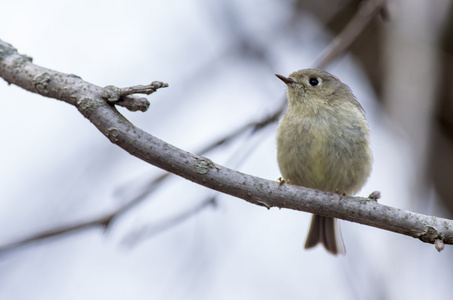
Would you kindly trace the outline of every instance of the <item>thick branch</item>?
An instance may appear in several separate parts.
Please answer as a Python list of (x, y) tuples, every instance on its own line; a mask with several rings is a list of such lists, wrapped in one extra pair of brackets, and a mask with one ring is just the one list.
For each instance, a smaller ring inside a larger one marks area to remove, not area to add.
[(204, 186), (245, 200), (251, 203), (268, 207), (275, 207), (293, 209), (351, 221), (411, 236), (430, 243), (441, 240), (446, 244), (453, 244), (453, 221), (415, 213), (383, 205), (369, 199), (357, 197), (342, 197), (334, 194), (287, 184), (281, 185), (277, 182), (248, 175), (219, 165), (206, 158), (184, 151), (161, 140), (145, 132), (128, 121), (110, 104), (102, 96), (103, 88), (84, 81), (78, 77), (53, 71), (33, 64), (28, 57), (20, 55), (11, 45), (0, 41), (0, 76), (10, 83), (15, 84), (29, 91), (64, 101), (75, 106), (87, 118), (113, 143), (135, 156), (151, 164)]

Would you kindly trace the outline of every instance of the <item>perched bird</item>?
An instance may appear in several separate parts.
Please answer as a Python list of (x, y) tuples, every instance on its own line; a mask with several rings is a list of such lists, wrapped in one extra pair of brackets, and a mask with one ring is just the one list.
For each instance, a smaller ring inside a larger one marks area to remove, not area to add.
[[(284, 179), (292, 184), (325, 191), (345, 193), (351, 195), (357, 193), (365, 183), (371, 171), (373, 157), (370, 146), (369, 130), (363, 109), (357, 101), (348, 86), (340, 82), (338, 78), (324, 71), (315, 69), (305, 69), (293, 73), (287, 77), (276, 74), (287, 86), (288, 108), (279, 123), (277, 131), (277, 157), (280, 170)], [(305, 245), (306, 249), (314, 247), (319, 243), (323, 244), (327, 251), (335, 255), (345, 253), (345, 248), (338, 224), (336, 219), (317, 215), (313, 215), (311, 225)]]

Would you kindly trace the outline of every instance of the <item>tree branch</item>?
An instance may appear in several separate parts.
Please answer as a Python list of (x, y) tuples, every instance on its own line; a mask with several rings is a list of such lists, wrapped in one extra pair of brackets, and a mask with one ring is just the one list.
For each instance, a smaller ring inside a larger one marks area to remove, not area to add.
[(123, 106), (132, 111), (137, 111), (139, 110), (145, 112), (149, 107), (149, 102), (146, 98), (138, 97), (133, 94), (144, 94), (149, 95), (155, 92), (160, 88), (168, 87), (169, 84), (158, 81), (154, 81), (148, 85), (140, 85), (131, 87), (121, 88), (116, 87), (111, 85), (105, 87), (103, 93), (102, 97), (107, 100), (117, 105)]
[[(28, 245), (37, 241), (54, 237), (59, 236), (72, 234), (81, 231), (97, 227), (101, 227), (108, 231), (117, 218), (142, 201), (160, 186), (172, 173), (166, 172), (150, 180), (139, 194), (119, 207), (114, 211), (85, 221), (81, 221), (40, 232), (5, 245), (0, 246), (0, 254), (23, 246)], [(197, 152), (201, 155), (213, 150), (217, 147), (229, 142), (248, 130), (251, 129), (255, 131), (259, 130), (276, 121), (283, 111), (279, 110), (259, 121), (246, 124), (229, 134), (216, 140), (212, 143), (204, 147)], [(146, 229), (146, 237), (153, 236), (167, 229), (170, 224), (176, 224), (182, 222), (202, 209), (215, 202), (214, 197), (202, 202), (195, 207), (172, 218), (150, 228)], [(137, 243), (138, 238), (144, 235), (142, 231), (137, 231), (124, 241), (128, 244)]]
[(63, 225), (53, 229), (44, 231), (40, 233), (35, 234), (28, 237), (15, 242), (10, 243), (6, 245), (0, 246), (0, 254), (32, 243), (37, 241), (55, 237), (63, 235), (66, 235), (78, 232), (94, 227), (102, 227), (106, 228), (107, 224), (112, 220), (113, 214), (107, 214), (107, 215), (100, 217), (93, 218), (93, 219), (73, 224)]
[[(83, 97), (69, 91), (60, 98), (52, 94), (59, 93), (58, 88), (49, 91), (49, 81), (57, 79), (75, 79), (67, 83), (77, 83), (83, 86), (87, 85), (92, 90), (89, 94), (93, 94), (97, 97), (100, 88), (82, 81), (76, 75), (68, 75), (54, 72), (52, 77), (47, 69), (40, 68), (38, 74), (32, 78), (17, 77), (10, 73), (14, 68), (9, 64), (1, 64), (0, 75), (9, 83), (14, 83), (24, 88), (42, 95), (62, 100), (77, 106), (82, 113), (89, 114), (93, 106), (97, 106), (98, 101), (90, 102), (91, 97)], [(386, 1), (378, 0), (367, 0), (361, 7), (342, 32), (335, 38), (315, 65), (318, 68), (324, 68), (336, 58), (342, 54), (360, 34), (369, 22), (384, 5)], [(427, 216), (416, 214), (410, 212), (398, 211), (409, 219), (422, 222), (422, 226), (418, 229), (405, 225), (406, 229), (390, 229), (394, 227), (401, 227), (396, 224), (385, 226), (367, 222), (355, 218), (351, 219), (346, 216), (333, 216), (413, 236), (427, 242), (435, 242), (436, 247), (439, 251), (443, 249), (444, 242), (448, 244), (451, 237), (449, 230), (451, 224), (450, 220), (440, 219), (434, 224), (425, 221)], [(13, 244), (1, 247), (0, 251), (13, 248), (38, 240), (58, 235), (65, 234), (96, 226), (108, 227), (112, 220), (140, 201), (170, 174), (166, 173), (151, 182), (148, 189), (132, 200), (119, 208), (114, 212), (92, 220), (47, 231), (33, 236)], [(144, 111), (149, 107), (148, 99), (138, 97), (132, 94), (139, 93), (150, 94), (159, 88), (169, 86), (160, 82), (154, 82), (147, 86), (138, 86), (122, 89), (110, 86), (103, 89), (100, 97), (119, 105), (124, 106), (133, 111), (139, 110)], [(260, 121), (247, 124), (203, 149), (200, 153), (205, 153), (235, 138), (250, 128), (258, 130), (276, 121), (284, 109), (286, 102), (282, 102), (275, 112)], [(0, 41), (0, 61), (8, 57), (13, 60), (17, 67), (21, 67), (28, 62), (32, 62), (31, 58), (24, 55), (18, 55), (16, 50), (9, 45)], [(206, 159), (198, 156), (192, 156), (192, 161), (201, 163), (201, 167), (194, 169), (202, 174), (209, 171), (213, 165)], [(114, 143), (119, 143), (119, 132), (117, 127), (104, 128), (103, 133)], [(261, 205), (285, 207), (302, 210), (304, 208), (292, 207), (266, 201), (246, 199), (250, 202)], [(348, 197), (340, 201), (349, 199), (361, 202), (368, 200), (362, 198)], [(317, 211), (315, 207), (305, 209), (307, 211), (327, 215), (322, 211)], [(118, 114), (113, 107), (108, 107), (111, 113)], [(436, 229), (439, 225), (444, 227), (445, 232)], [(127, 121), (121, 116), (116, 121), (120, 122)], [(160, 146), (165, 145), (170, 146), (159, 140), (153, 139), (159, 141)], [(96, 116), (89, 120), (96, 123)], [(255, 185), (259, 187), (264, 186), (262, 182)], [(325, 197), (330, 195), (317, 191)], [(130, 148), (129, 152), (140, 150)], [(252, 177), (252, 182), (260, 179)], [(248, 197), (252, 197), (252, 193), (246, 193)], [(102, 108), (98, 108), (98, 115)], [(203, 183), (207, 179), (201, 179)], [(145, 160), (145, 158), (135, 155)], [(237, 196), (235, 193), (229, 193)], [(196, 182), (201, 182), (191, 179)]]
[(347, 50), (363, 31), (375, 16), (381, 11), (383, 11), (384, 6), (388, 0), (369, 0), (367, 1), (363, 1), (357, 12), (345, 27), (335, 38), (320, 56), (315, 64), (315, 68), (324, 69), (341, 54)]
[(386, 206), (366, 198), (356, 197), (341, 197), (336, 194), (285, 184), (248, 175), (222, 166), (213, 162), (207, 158), (184, 151), (161, 140), (145, 132), (128, 121), (109, 103), (102, 97), (104, 89), (84, 81), (78, 77), (50, 70), (33, 64), (29, 58), (19, 54), (10, 44), (0, 41), (0, 76), (10, 83), (15, 84), (29, 91), (64, 101), (76, 107), (88, 119), (113, 143), (135, 156), (151, 164), (211, 189), (231, 195), (268, 208), (275, 207), (293, 209), (351, 221), (387, 230), (417, 238), (424, 242), (433, 243), (439, 240), (446, 244), (453, 244), (453, 221)]
[[(115, 210), (106, 214), (83, 221), (79, 221), (72, 224), (68, 224), (34, 234), (30, 236), (8, 244), (0, 246), (0, 253), (9, 251), (35, 242), (41, 240), (58, 236), (66, 235), (89, 229), (97, 227), (101, 227), (105, 230), (109, 229), (117, 218), (141, 201), (152, 192), (156, 190), (161, 182), (168, 177), (169, 173), (164, 173), (149, 182), (147, 189), (136, 196), (132, 199)], [(157, 229), (155, 233), (157, 233)]]
[(134, 246), (140, 242), (145, 238), (149, 238), (161, 233), (168, 229), (172, 228), (176, 225), (185, 221), (189, 218), (198, 213), (209, 206), (216, 206), (216, 196), (211, 196), (206, 199), (190, 209), (165, 220), (159, 223), (141, 227), (141, 228), (133, 231), (124, 239), (122, 243), (131, 247)]

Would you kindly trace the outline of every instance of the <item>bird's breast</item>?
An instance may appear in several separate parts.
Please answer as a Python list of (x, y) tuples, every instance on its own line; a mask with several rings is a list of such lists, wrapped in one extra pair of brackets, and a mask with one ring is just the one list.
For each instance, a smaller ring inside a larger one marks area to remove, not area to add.
[(371, 151), (369, 147), (369, 135), (366, 120), (358, 115), (347, 118), (345, 116), (329, 115), (306, 116), (294, 115), (290, 110), (282, 118), (277, 129), (277, 156), (280, 169), (284, 178), (295, 184), (307, 187), (328, 191), (340, 190), (350, 194), (357, 192), (365, 182), (371, 170)]

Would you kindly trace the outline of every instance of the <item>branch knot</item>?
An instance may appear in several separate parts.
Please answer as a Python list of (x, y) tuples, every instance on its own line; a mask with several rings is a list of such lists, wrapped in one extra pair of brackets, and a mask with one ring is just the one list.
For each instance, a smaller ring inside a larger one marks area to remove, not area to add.
[(133, 94), (144, 94), (149, 95), (155, 92), (160, 88), (168, 87), (169, 84), (158, 81), (154, 81), (148, 85), (140, 85), (129, 87), (123, 88), (119, 88), (111, 85), (104, 87), (102, 94), (102, 98), (114, 104), (125, 107), (131, 111), (140, 111), (145, 112), (149, 108), (150, 102), (145, 98), (136, 96)]

